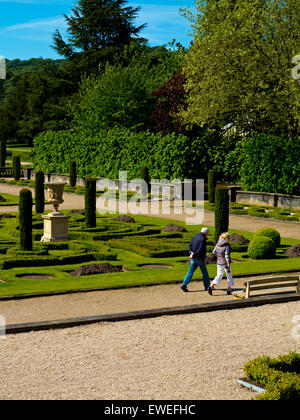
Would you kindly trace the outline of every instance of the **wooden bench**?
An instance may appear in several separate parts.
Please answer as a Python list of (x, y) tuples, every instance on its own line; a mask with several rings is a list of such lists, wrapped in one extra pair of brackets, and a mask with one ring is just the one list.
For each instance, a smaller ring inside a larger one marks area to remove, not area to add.
[(282, 294), (295, 292), (300, 293), (300, 275), (292, 275), (290, 276), (281, 276), (265, 278), (260, 279), (256, 280), (248, 280), (244, 282), (244, 297), (247, 298), (251, 297), (278, 293)]

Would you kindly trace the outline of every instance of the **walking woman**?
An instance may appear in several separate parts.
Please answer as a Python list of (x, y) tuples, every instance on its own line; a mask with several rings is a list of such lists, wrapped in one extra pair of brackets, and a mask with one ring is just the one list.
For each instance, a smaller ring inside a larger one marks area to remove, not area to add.
[(214, 250), (213, 249), (213, 254), (215, 254), (217, 258), (217, 275), (212, 282), (208, 291), (211, 296), (212, 292), (222, 279), (224, 271), (226, 272), (227, 280), (228, 282), (227, 295), (231, 295), (233, 285), (234, 285), (233, 277), (231, 269), (231, 256), (230, 258), (231, 251), (229, 243), (229, 233), (222, 233), (216, 246)]

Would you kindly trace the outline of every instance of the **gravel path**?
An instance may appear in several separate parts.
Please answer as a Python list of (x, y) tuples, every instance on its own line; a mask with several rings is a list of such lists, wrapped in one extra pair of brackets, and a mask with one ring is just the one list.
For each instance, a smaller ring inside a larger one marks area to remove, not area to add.
[(253, 398), (256, 394), (239, 386), (236, 382), (237, 378), (243, 377), (243, 366), (249, 360), (260, 355), (266, 354), (272, 357), (294, 350), (299, 352), (300, 346), (292, 337), (293, 317), (300, 314), (299, 301), (253, 308), (174, 316), (113, 323), (105, 323), (60, 330), (33, 332), (25, 334), (11, 335), (0, 341), (1, 354), (0, 363), (0, 399), (102, 399), (107, 400), (122, 399), (163, 399), (202, 400), (207, 399), (244, 400)]
[[(204, 289), (202, 280), (198, 281), (192, 281), (189, 285), (189, 293), (183, 293), (180, 289), (180, 284), (159, 285), (157, 286), (90, 292), (69, 294), (45, 297), (38, 297), (18, 300), (0, 301), (0, 314), (6, 318), (6, 325), (72, 318), (138, 311), (189, 305), (200, 304), (211, 302), (217, 303), (225, 301), (232, 301), (233, 297), (226, 294), (227, 280), (223, 279), (211, 297)], [(247, 278), (234, 278), (235, 283), (234, 290), (242, 290), (244, 282)], [(273, 276), (258, 276), (255, 278), (269, 277)]]
[[(220, 286), (225, 289), (220, 289), (215, 291), (213, 296), (209, 296), (207, 292), (203, 290), (203, 283), (193, 281), (189, 286), (190, 293), (183, 293), (180, 289), (180, 285), (167, 285), (105, 291), (70, 294), (47, 297), (23, 299), (25, 300), (0, 301), (0, 315), (5, 316), (7, 325), (14, 324), (71, 318), (128, 312), (197, 304), (201, 304), (207, 302), (219, 302), (233, 299), (232, 296), (227, 296), (226, 292), (226, 286), (227, 282), (225, 279)], [(235, 287), (240, 284), (241, 289), (243, 283), (239, 278)]]

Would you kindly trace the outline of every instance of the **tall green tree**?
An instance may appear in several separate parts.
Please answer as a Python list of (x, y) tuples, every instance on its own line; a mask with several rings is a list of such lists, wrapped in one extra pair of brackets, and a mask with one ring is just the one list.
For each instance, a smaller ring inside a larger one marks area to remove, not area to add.
[[(178, 69), (181, 58), (181, 52), (172, 52), (160, 47), (153, 50), (147, 48), (137, 51), (135, 56), (131, 57), (127, 66), (119, 64), (113, 65), (107, 63), (103, 73), (97, 76), (93, 75), (82, 82), (78, 102), (74, 108), (74, 119), (71, 126), (76, 130), (83, 129), (89, 132), (97, 133), (103, 129), (109, 129), (115, 126), (128, 128), (138, 131), (148, 129), (152, 125), (149, 120), (156, 100), (151, 94), (153, 90), (167, 81)], [(125, 61), (124, 53), (121, 59)]]
[(215, 0), (207, 1), (197, 0), (197, 15), (191, 17), (194, 29), (194, 42), (186, 57), (183, 72), (187, 81), (185, 87), (188, 95), (187, 106), (182, 114), (187, 122), (221, 127), (234, 122), (239, 131), (246, 132), (257, 131), (276, 134), (287, 133), (291, 136), (299, 131), (299, 114), (300, 80), (294, 80), (291, 74), (293, 57), (299, 53), (300, 41), (300, 0)]
[(128, 44), (133, 40), (142, 40), (139, 36), (140, 32), (146, 25), (135, 26), (134, 21), (140, 8), (133, 8), (129, 6), (125, 6), (127, 0), (79, 0), (78, 5), (72, 9), (71, 16), (64, 15), (68, 26), (67, 31), (70, 37), (65, 42), (57, 29), (53, 36), (54, 43), (53, 48), (61, 55), (67, 58), (73, 57), (78, 52), (98, 51), (105, 48)]
[(0, 106), (0, 127), (3, 138), (14, 138), (18, 141), (24, 143), (32, 144), (32, 138), (40, 132), (48, 129), (59, 130), (67, 128), (69, 122), (73, 117), (70, 106), (75, 96), (78, 85), (70, 80), (68, 80), (68, 76), (64, 70), (59, 68), (55, 62), (41, 64), (39, 69), (23, 75), (17, 83), (13, 91), (7, 99), (6, 103)]

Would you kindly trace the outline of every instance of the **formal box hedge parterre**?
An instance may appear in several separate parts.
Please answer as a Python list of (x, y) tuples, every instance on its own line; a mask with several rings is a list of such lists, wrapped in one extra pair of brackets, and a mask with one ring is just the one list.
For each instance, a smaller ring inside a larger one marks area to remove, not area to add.
[(261, 400), (300, 400), (300, 353), (292, 352), (287, 355), (281, 355), (277, 358), (271, 358), (267, 356), (258, 357), (246, 364), (244, 368), (247, 378), (254, 380), (265, 387), (265, 392), (257, 396), (256, 399)]

